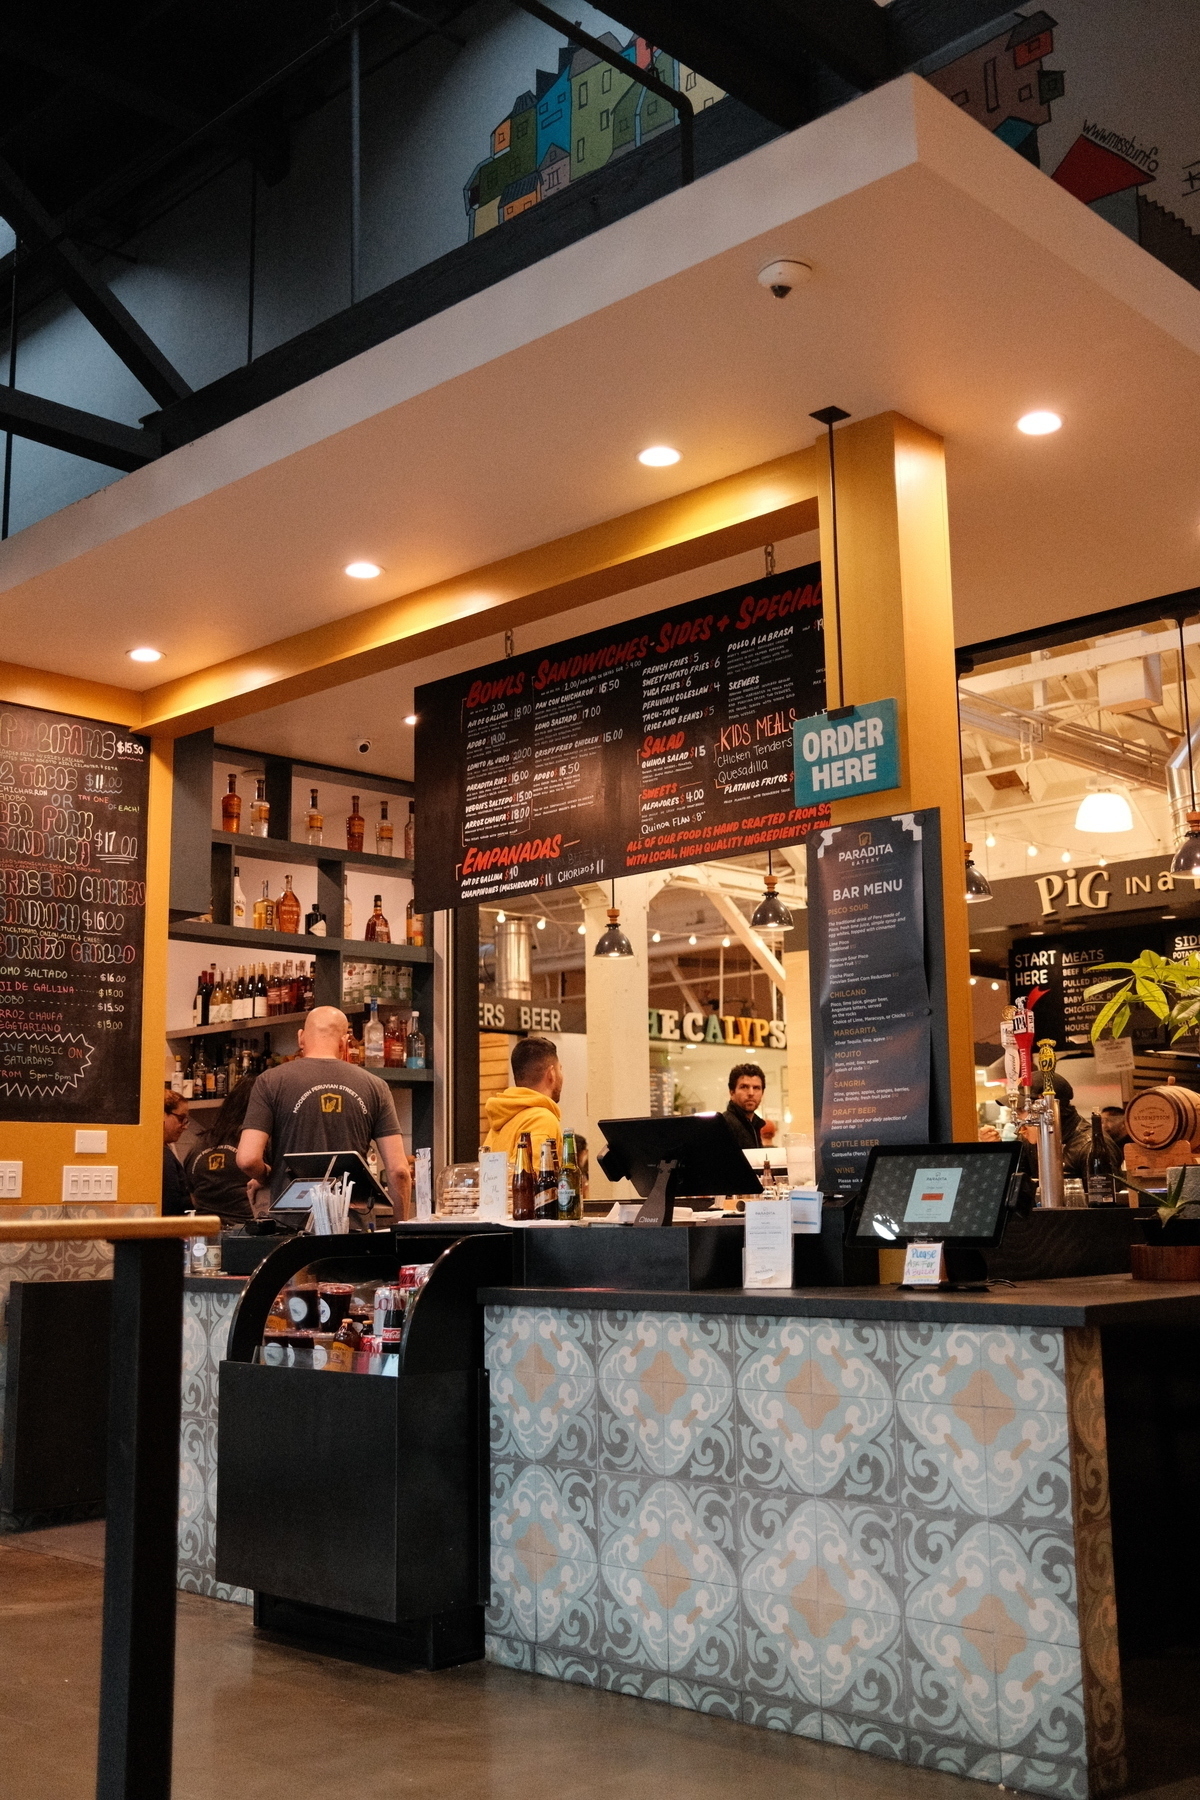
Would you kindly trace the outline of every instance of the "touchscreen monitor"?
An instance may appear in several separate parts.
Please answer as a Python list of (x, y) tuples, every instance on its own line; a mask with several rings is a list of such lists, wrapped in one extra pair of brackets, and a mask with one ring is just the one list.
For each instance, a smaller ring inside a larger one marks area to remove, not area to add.
[(851, 1233), (857, 1244), (903, 1246), (917, 1238), (984, 1247), (998, 1245), (1003, 1232), (1009, 1188), (1019, 1162), (1020, 1144), (1014, 1143), (925, 1146), (876, 1146), (871, 1154)]

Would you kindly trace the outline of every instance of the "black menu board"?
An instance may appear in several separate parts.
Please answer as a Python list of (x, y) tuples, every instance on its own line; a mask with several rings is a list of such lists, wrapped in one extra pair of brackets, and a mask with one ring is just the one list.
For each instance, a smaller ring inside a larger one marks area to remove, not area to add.
[(148, 741), (107, 724), (12, 704), (0, 706), (0, 1120), (109, 1124), (137, 1123), (140, 1115), (140, 1049), (144, 939)]
[(416, 695), (417, 905), (422, 912), (799, 842), (829, 817), (828, 806), (797, 809), (793, 803), (792, 722), (822, 710), (825, 702), (820, 565), (812, 564), (419, 688)]
[(931, 1009), (926, 957), (923, 839), (931, 824), (928, 813), (909, 813), (824, 830), (808, 845), (808, 898), (814, 1043), (822, 1053), (816, 1076), (818, 1180), (826, 1192), (851, 1193), (858, 1189), (873, 1145), (929, 1142), (931, 1073)]
[[(1089, 999), (1086, 990), (1094, 984), (1120, 975), (1121, 971), (1097, 971), (1100, 964), (1133, 960), (1145, 949), (1172, 957), (1176, 954), (1175, 937), (1163, 924), (1152, 922), (1146, 925), (1109, 927), (1054, 936), (1043, 934), (1015, 940), (1009, 952), (1009, 978), (1011, 998), (1039, 989), (1044, 990), (1034, 1009), (1037, 1039), (1051, 1038), (1059, 1055), (1091, 1055), (1091, 1024), (1114, 990)], [(1163, 1026), (1147, 1008), (1136, 1006), (1126, 1033), (1137, 1047), (1163, 1046), (1167, 1042)]]

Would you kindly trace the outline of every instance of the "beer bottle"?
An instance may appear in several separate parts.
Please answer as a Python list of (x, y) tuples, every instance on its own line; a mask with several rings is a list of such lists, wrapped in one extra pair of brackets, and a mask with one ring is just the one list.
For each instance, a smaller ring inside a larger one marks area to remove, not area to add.
[(1104, 1141), (1102, 1120), (1099, 1114), (1092, 1112), (1091, 1119), (1092, 1138), (1086, 1165), (1086, 1182), (1087, 1202), (1089, 1207), (1114, 1205), (1115, 1201), (1115, 1184), (1112, 1162)]
[(553, 1138), (545, 1137), (540, 1144), (535, 1190), (535, 1217), (542, 1220), (552, 1220), (557, 1218), (558, 1208), (557, 1194), (559, 1177), (557, 1146)]
[(582, 1220), (582, 1184), (574, 1132), (568, 1131), (563, 1133), (563, 1149), (562, 1166), (559, 1173), (557, 1193), (557, 1217), (561, 1220)]
[(531, 1134), (527, 1132), (518, 1137), (515, 1153), (511, 1187), (512, 1207), (512, 1216), (515, 1221), (533, 1219), (536, 1215), (535, 1193), (536, 1189)]

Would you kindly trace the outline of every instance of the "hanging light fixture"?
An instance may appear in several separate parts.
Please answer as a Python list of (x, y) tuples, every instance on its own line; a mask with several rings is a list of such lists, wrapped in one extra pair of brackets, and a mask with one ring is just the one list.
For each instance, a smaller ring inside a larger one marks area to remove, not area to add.
[(1197, 807), (1186, 661), (1186, 651), (1184, 633), (1184, 616), (1181, 612), (1177, 620), (1179, 633), (1179, 680), (1184, 712), (1185, 738), (1187, 742), (1191, 807), (1186, 816), (1188, 830), (1171, 863), (1170, 870), (1172, 874), (1195, 874), (1200, 872), (1200, 812)]
[(768, 851), (768, 872), (765, 879), (765, 892), (750, 921), (752, 930), (781, 933), (794, 928), (793, 915), (775, 891), (778, 879), (773, 874), (772, 852)]
[(619, 925), (620, 914), (615, 901), (615, 879), (611, 886), (612, 902), (608, 911), (608, 926), (596, 944), (593, 955), (600, 957), (632, 957), (634, 953), (631, 943)]
[(992, 900), (994, 896), (990, 885), (985, 877), (976, 867), (971, 856), (973, 845), (967, 842), (964, 847), (965, 853), (965, 898), (968, 903), (978, 903)]
[(1101, 834), (1124, 832), (1133, 829), (1134, 820), (1128, 801), (1122, 793), (1107, 787), (1086, 794), (1077, 811), (1074, 829), (1083, 832)]

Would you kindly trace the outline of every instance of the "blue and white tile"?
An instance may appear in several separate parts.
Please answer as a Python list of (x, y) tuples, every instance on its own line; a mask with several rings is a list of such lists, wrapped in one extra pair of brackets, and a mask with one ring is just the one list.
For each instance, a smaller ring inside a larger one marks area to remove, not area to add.
[(781, 1695), (767, 1696), (745, 1693), (742, 1702), (742, 1721), (746, 1724), (820, 1741), (822, 1735), (822, 1717), (820, 1708), (802, 1700)]
[(1055, 1796), (1055, 1800), (1088, 1800), (1089, 1784), (1086, 1764), (1080, 1759), (1026, 1758), (1002, 1751), (1000, 1758), (1001, 1779), (1006, 1787), (1021, 1793)]
[(593, 1320), (589, 1314), (557, 1308), (508, 1309), (488, 1338), (486, 1348), (492, 1403), (492, 1454), (560, 1464), (593, 1462), (595, 1453), (595, 1371), (592, 1353)]

